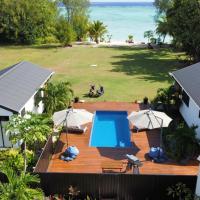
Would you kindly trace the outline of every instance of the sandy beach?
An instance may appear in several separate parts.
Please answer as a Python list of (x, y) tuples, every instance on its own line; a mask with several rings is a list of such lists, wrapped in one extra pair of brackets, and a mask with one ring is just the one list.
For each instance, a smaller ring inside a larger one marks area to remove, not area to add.
[(147, 47), (147, 44), (143, 42), (135, 42), (134, 40), (134, 43), (129, 43), (125, 41), (114, 41), (114, 40), (110, 42), (101, 42), (98, 44), (97, 44), (94, 42), (89, 41), (83, 42), (76, 42), (75, 45), (84, 45), (96, 47), (103, 47), (101, 46), (108, 47), (121, 47), (119, 46), (124, 47), (140, 47), (142, 48)]

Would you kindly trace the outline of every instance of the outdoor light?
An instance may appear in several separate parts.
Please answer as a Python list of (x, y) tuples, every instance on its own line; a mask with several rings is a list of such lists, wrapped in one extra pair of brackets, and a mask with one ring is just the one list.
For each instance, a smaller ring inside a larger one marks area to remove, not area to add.
[(200, 154), (197, 159), (199, 162), (200, 160)]

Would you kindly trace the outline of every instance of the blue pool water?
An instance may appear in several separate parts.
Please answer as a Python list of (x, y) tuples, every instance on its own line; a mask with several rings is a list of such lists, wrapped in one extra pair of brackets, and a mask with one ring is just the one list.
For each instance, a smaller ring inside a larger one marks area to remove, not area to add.
[(130, 137), (129, 123), (127, 117), (127, 112), (125, 111), (96, 111), (93, 122), (92, 130), (90, 140), (90, 146), (95, 147), (129, 147), (131, 146)]

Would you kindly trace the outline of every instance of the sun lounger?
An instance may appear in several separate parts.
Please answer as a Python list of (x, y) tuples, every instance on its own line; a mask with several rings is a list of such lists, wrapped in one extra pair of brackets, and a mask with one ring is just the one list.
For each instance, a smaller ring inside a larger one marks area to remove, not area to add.
[(143, 131), (147, 129), (146, 128), (137, 126), (134, 126), (133, 129), (135, 131), (138, 133), (139, 131)]
[(129, 163), (133, 165), (135, 165), (139, 167), (143, 165), (142, 164), (140, 160), (135, 156), (134, 155), (126, 154), (126, 158), (127, 158)]
[(66, 131), (69, 133), (76, 133), (81, 134), (86, 132), (87, 128), (87, 126), (83, 127), (84, 126), (72, 126), (65, 128), (65, 132)]

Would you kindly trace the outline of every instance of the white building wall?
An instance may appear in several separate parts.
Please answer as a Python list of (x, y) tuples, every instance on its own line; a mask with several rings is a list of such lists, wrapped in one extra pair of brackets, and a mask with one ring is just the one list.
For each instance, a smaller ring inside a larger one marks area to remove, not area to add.
[(182, 105), (180, 107), (180, 112), (182, 115), (184, 119), (188, 125), (189, 126), (191, 127), (192, 125), (196, 125), (199, 127), (196, 129), (197, 135), (197, 137), (200, 138), (200, 122), (199, 113), (200, 109), (196, 104), (192, 98), (190, 97), (189, 103), (189, 107), (186, 106), (184, 102), (182, 102)]
[[(21, 110), (23, 110), (23, 108), (25, 108), (25, 112), (31, 112), (39, 114), (43, 112), (44, 108), (44, 106), (42, 102), (40, 102), (38, 106), (35, 106), (35, 100), (34, 96), (36, 95), (33, 95), (27, 102)], [(7, 149), (9, 147), (18, 148), (20, 146), (22, 141), (20, 141), (16, 144), (12, 146), (12, 145), (9, 139), (9, 134), (8, 132), (4, 132), (3, 136), (4, 140), (4, 145)], [(13, 114), (13, 113), (9, 111), (2, 108), (0, 108), (0, 116), (8, 116), (10, 118)], [(0, 147), (3, 147), (3, 144), (2, 137), (0, 134)], [(4, 125), (7, 123), (3, 122), (2, 125)]]
[(196, 192), (195, 192), (198, 197), (200, 197), (200, 168), (199, 166), (199, 171), (197, 179), (196, 190)]
[(23, 108), (25, 108), (26, 113), (27, 112), (31, 112), (35, 113), (40, 114), (43, 112), (44, 108), (44, 106), (42, 102), (40, 102), (38, 106), (35, 106), (35, 98), (33, 95), (25, 105)]

